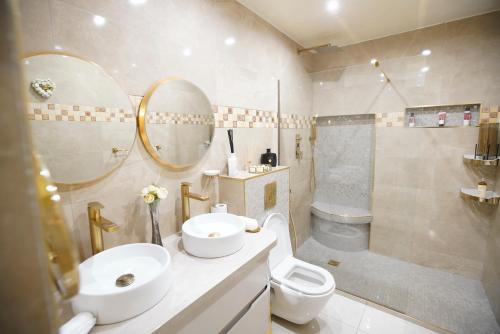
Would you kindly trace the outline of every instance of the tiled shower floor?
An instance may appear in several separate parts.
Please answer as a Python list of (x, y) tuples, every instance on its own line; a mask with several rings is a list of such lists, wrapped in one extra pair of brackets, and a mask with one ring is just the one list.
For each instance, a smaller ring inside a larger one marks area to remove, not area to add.
[[(412, 317), (459, 334), (500, 334), (500, 329), (495, 319), (480, 281), (466, 278), (443, 271), (422, 266), (373, 253), (369, 251), (353, 252), (347, 252), (334, 250), (319, 243), (310, 237), (297, 251), (297, 257), (303, 260), (320, 266), (328, 270), (333, 274), (338, 289), (391, 308)], [(342, 262), (338, 267), (332, 267), (326, 263), (331, 259)]]

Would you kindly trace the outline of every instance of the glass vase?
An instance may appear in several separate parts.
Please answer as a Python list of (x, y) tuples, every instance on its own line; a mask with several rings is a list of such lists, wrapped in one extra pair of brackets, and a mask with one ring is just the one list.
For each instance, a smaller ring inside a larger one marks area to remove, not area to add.
[(159, 227), (159, 204), (160, 200), (156, 200), (149, 204), (149, 209), (151, 218), (152, 228), (152, 239), (151, 243), (163, 246)]

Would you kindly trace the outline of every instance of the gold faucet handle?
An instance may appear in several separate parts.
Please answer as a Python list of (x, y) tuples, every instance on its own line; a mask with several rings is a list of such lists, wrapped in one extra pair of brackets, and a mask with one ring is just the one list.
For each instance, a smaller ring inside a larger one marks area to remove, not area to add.
[(100, 202), (89, 202), (88, 204), (88, 208), (97, 209), (102, 209), (104, 208), (104, 204), (103, 206)]
[(188, 186), (188, 187), (192, 186), (192, 183), (190, 182), (185, 181), (180, 183), (182, 184), (180, 185), (184, 186)]
[(101, 218), (100, 227), (106, 232), (113, 232), (119, 230), (119, 226), (116, 224), (102, 217)]

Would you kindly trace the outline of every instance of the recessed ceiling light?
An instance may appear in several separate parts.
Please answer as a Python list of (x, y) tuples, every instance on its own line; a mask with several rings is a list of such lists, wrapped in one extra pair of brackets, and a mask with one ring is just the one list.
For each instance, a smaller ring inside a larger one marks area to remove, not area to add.
[(138, 66), (134, 63), (133, 63), (130, 65), (134, 68)]
[(323, 84), (322, 80), (321, 82), (318, 83), (322, 86)]
[(106, 24), (106, 18), (102, 16), (98, 15), (94, 15), (93, 20), (94, 24), (97, 26), (102, 26)]
[(426, 49), (421, 52), (421, 53), (423, 56), (427, 56), (431, 55), (432, 51), (430, 49)]
[(190, 56), (191, 56), (192, 52), (190, 48), (187, 48), (183, 50), (183, 55), (187, 57)]
[(59, 45), (55, 45), (54, 48), (56, 50), (62, 50), (62, 47)]
[(424, 73), (429, 71), (430, 68), (427, 66), (423, 67), (422, 67), (420, 71)]
[(326, 10), (330, 12), (334, 13), (338, 11), (340, 6), (338, 1), (334, 0), (331, 0), (326, 2)]
[(226, 45), (231, 46), (229, 45), (234, 45), (236, 41), (234, 37), (230, 37), (226, 38), (224, 42), (225, 42)]
[(137, 6), (145, 4), (148, 1), (146, 0), (129, 0), (130, 4), (135, 5), (133, 6)]

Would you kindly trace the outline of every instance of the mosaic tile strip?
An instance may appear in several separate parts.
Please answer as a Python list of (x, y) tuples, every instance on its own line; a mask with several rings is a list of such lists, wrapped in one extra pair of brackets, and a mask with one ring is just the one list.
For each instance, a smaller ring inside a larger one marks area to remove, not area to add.
[(49, 104), (44, 103), (28, 103), (27, 110), (27, 116), (29, 120), (50, 121), (64, 121), (87, 122), (121, 122), (130, 123), (135, 122), (135, 114), (131, 111), (125, 110), (121, 108), (111, 107), (82, 106), (78, 105)]
[(150, 124), (172, 124), (195, 125), (213, 125), (214, 121), (212, 115), (200, 114), (187, 114), (164, 112), (146, 112), (146, 122)]
[(500, 123), (500, 107), (498, 106), (484, 106), (481, 108), (480, 117), (480, 123)]
[(215, 126), (219, 128), (277, 128), (278, 124), (277, 112), (252, 109), (224, 106), (214, 106)]
[(392, 112), (390, 113), (376, 113), (375, 116), (375, 121), (376, 127), (402, 127), (404, 126), (405, 116), (405, 112)]
[(311, 116), (307, 116), (294, 114), (281, 114), (280, 120), (280, 124), (281, 128), (286, 129), (300, 129), (311, 128), (312, 124), (315, 123), (315, 118)]

